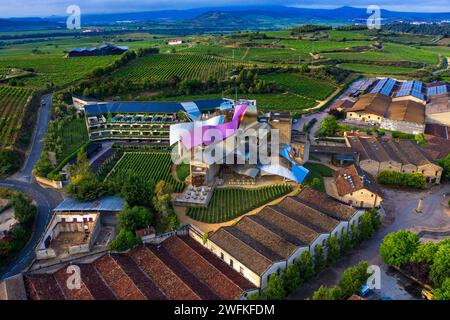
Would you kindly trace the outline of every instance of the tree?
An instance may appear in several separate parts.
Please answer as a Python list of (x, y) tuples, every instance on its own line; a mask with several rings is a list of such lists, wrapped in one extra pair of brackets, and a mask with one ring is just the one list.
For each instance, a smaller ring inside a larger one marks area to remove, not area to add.
[(121, 229), (119, 233), (116, 237), (111, 243), (110, 246), (111, 250), (120, 251), (125, 251), (138, 245), (141, 243), (141, 239), (137, 236), (132, 231), (124, 229)]
[(22, 193), (19, 193), (13, 197), (11, 203), (12, 201), (12, 206), (14, 209), (14, 215), (17, 220), (22, 224), (28, 224), (32, 222), (33, 221), (37, 211), (36, 207), (31, 203), (31, 201), (26, 198)]
[(442, 287), (447, 278), (450, 278), (450, 241), (444, 241), (439, 244), (439, 248), (435, 254), (433, 263), (430, 269), (430, 278), (434, 285), (438, 287)]
[(282, 276), (283, 283), (286, 294), (289, 294), (293, 292), (300, 286), (301, 282), (301, 280), (299, 270), (297, 265), (296, 264), (292, 264), (287, 267)]
[(418, 249), (417, 250), (412, 257), (411, 261), (417, 263), (424, 263), (430, 265), (434, 262), (434, 258), (439, 248), (439, 244), (431, 242), (427, 242), (424, 244), (419, 245)]
[(450, 300), (450, 278), (446, 278), (443, 283), (441, 287), (434, 290), (435, 296), (437, 300)]
[(449, 154), (444, 158), (436, 161), (443, 169), (443, 173), (442, 175), (443, 179), (448, 180), (446, 181), (450, 180), (450, 154)]
[(339, 124), (334, 116), (331, 115), (329, 116), (323, 120), (321, 125), (317, 132), (317, 136), (321, 137), (332, 136), (334, 135), (336, 131), (339, 127)]
[(69, 195), (80, 201), (89, 201), (94, 200), (103, 194), (103, 187), (102, 185), (90, 168), (89, 163), (86, 152), (82, 149), (77, 156), (77, 160), (76, 164), (69, 167), (70, 183), (66, 189)]
[(44, 177), (46, 177), (54, 168), (49, 158), (48, 152), (44, 151), (38, 161), (37, 161), (35, 166), (33, 170), (33, 174), (37, 176)]
[(128, 172), (124, 177), (123, 185), (121, 189), (121, 194), (130, 206), (144, 206), (148, 207), (152, 205), (153, 192), (154, 184), (152, 180), (148, 180), (140, 175), (130, 172)]
[(325, 269), (326, 265), (326, 260), (323, 247), (321, 245), (317, 245), (315, 248), (314, 261), (314, 269), (316, 273), (319, 273)]
[(344, 297), (348, 297), (354, 294), (358, 294), (362, 285), (366, 282), (370, 275), (367, 273), (368, 265), (367, 261), (360, 261), (357, 266), (348, 268), (344, 272), (338, 285)]
[(156, 219), (160, 229), (164, 231), (170, 231), (177, 227), (179, 223), (178, 218), (174, 211), (171, 201), (171, 196), (172, 190), (171, 185), (161, 180), (157, 183), (155, 187), (153, 200), (153, 204), (157, 212), (157, 219)]
[(281, 279), (277, 273), (273, 273), (270, 277), (268, 281), (264, 290), (264, 295), (266, 299), (271, 300), (281, 300), (285, 297), (285, 293)]
[(360, 231), (359, 226), (357, 222), (355, 222), (351, 224), (350, 231), (350, 240), (352, 247), (354, 247), (360, 243), (361, 239), (360, 235)]
[(314, 271), (313, 260), (309, 251), (303, 251), (299, 259), (294, 263), (297, 265), (301, 281), (303, 283), (310, 279), (311, 279), (314, 274)]
[(385, 263), (391, 266), (395, 266), (400, 267), (404, 264), (410, 261), (413, 255), (417, 252), (420, 242), (419, 237), (415, 234), (410, 231), (406, 230), (401, 230), (396, 232), (388, 234), (384, 239), (380, 247), (380, 253)]
[(145, 207), (135, 206), (134, 207), (126, 206), (124, 210), (118, 214), (118, 225), (120, 229), (124, 229), (133, 232), (139, 229), (147, 227), (154, 223), (153, 219), (153, 215), (149, 209)]
[(379, 229), (382, 223), (381, 218), (381, 216), (378, 210), (374, 208), (370, 209), (367, 211), (370, 213), (372, 220), (372, 224), (374, 231)]
[(340, 240), (340, 249), (341, 255), (344, 255), (350, 252), (352, 248), (352, 244), (350, 240), (349, 236), (347, 232), (345, 232), (341, 235)]
[(333, 237), (328, 238), (327, 245), (327, 261), (328, 265), (332, 265), (332, 264), (336, 263), (339, 258), (340, 254), (340, 247), (338, 238), (335, 236), (331, 236)]
[(368, 239), (373, 234), (374, 230), (372, 223), (372, 216), (370, 212), (366, 211), (361, 215), (359, 221), (360, 239), (363, 241)]
[(318, 178), (316, 177), (312, 179), (310, 183), (310, 186), (315, 189), (319, 191), (320, 191), (322, 184), (321, 180)]
[(337, 287), (329, 288), (325, 287), (327, 286), (321, 285), (318, 290), (314, 292), (312, 299), (315, 300), (338, 300), (341, 298), (342, 294), (339, 288)]
[(247, 300), (261, 300), (262, 297), (261, 296), (259, 292), (257, 291), (254, 292), (249, 295), (248, 294)]

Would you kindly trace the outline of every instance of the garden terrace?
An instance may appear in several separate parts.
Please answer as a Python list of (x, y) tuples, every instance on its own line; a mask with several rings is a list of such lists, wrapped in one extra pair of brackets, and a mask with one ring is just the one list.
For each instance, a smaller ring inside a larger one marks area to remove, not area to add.
[(292, 186), (285, 184), (269, 186), (255, 189), (231, 188), (219, 188), (215, 189), (212, 197), (207, 208), (191, 207), (187, 209), (187, 215), (196, 220), (211, 223), (217, 223), (231, 220), (242, 215), (288, 193), (292, 191)]
[(128, 172), (133, 172), (147, 179), (154, 180), (155, 183), (162, 180), (172, 185), (174, 192), (181, 192), (184, 186), (184, 184), (176, 180), (172, 175), (172, 161), (170, 153), (166, 152), (125, 152), (122, 158), (118, 162), (111, 173), (111, 176)]
[(64, 267), (56, 271), (50, 271), (46, 273), (42, 270), (32, 274), (25, 274), (24, 283), (28, 298), (34, 300), (104, 300), (129, 300), (156, 300), (163, 299), (186, 300), (209, 299), (238, 299), (249, 291), (256, 289), (250, 282), (200, 245), (187, 236), (173, 236), (164, 241), (159, 247), (152, 245), (140, 246), (124, 254), (110, 253), (104, 255), (91, 263), (82, 263), (78, 264), (82, 273), (80, 289), (68, 290), (66, 284), (68, 275)]

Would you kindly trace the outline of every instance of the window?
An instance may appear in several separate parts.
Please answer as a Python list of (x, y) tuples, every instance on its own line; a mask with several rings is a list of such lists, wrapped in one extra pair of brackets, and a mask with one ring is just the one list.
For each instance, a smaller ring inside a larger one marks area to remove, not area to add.
[(374, 194), (371, 194), (371, 197), (374, 197)]
[(241, 266), (240, 265), (239, 271), (241, 275), (244, 275), (244, 268)]
[(230, 267), (233, 267), (234, 263), (233, 259), (230, 259)]
[(222, 251), (220, 255), (220, 256), (223, 261), (224, 259), (224, 255)]

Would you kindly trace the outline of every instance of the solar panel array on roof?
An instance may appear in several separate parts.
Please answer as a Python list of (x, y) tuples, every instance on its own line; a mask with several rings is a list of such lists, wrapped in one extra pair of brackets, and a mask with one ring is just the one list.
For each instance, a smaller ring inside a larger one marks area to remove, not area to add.
[(396, 83), (396, 80), (394, 79), (388, 78), (384, 78), (378, 81), (378, 82), (375, 86), (370, 92), (371, 93), (379, 93), (389, 97)]
[(448, 92), (447, 85), (439, 85), (441, 86), (437, 86), (428, 88), (427, 93), (428, 96), (432, 96), (446, 93)]
[(403, 83), (399, 91), (396, 96), (399, 97), (407, 96), (411, 95), (419, 99), (424, 100), (425, 100), (425, 97), (422, 92), (423, 87), (423, 83), (420, 81), (415, 80), (411, 81), (407, 81)]
[(390, 96), (391, 93), (393, 89), (395, 84), (396, 84), (396, 80), (392, 79), (389, 79), (384, 86), (380, 93), (386, 96)]
[(371, 91), (370, 93), (379, 93), (388, 79), (386, 78), (382, 78), (384, 79), (379, 80), (377, 84), (375, 86)]

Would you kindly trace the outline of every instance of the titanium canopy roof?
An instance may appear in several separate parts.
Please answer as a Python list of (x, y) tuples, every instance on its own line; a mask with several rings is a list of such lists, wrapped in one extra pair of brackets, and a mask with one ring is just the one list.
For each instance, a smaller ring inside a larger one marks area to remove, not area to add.
[(125, 205), (125, 200), (119, 197), (113, 196), (104, 196), (96, 200), (85, 202), (81, 202), (76, 200), (72, 198), (67, 198), (56, 207), (53, 211), (58, 212), (117, 212), (122, 211)]
[(191, 118), (198, 118), (198, 111), (203, 111), (220, 108), (223, 103), (229, 101), (225, 99), (217, 99), (213, 100), (200, 100), (189, 102), (104, 102), (89, 104), (84, 107), (87, 116), (90, 116), (109, 113), (109, 112), (114, 113), (176, 113), (180, 111), (187, 112)]

